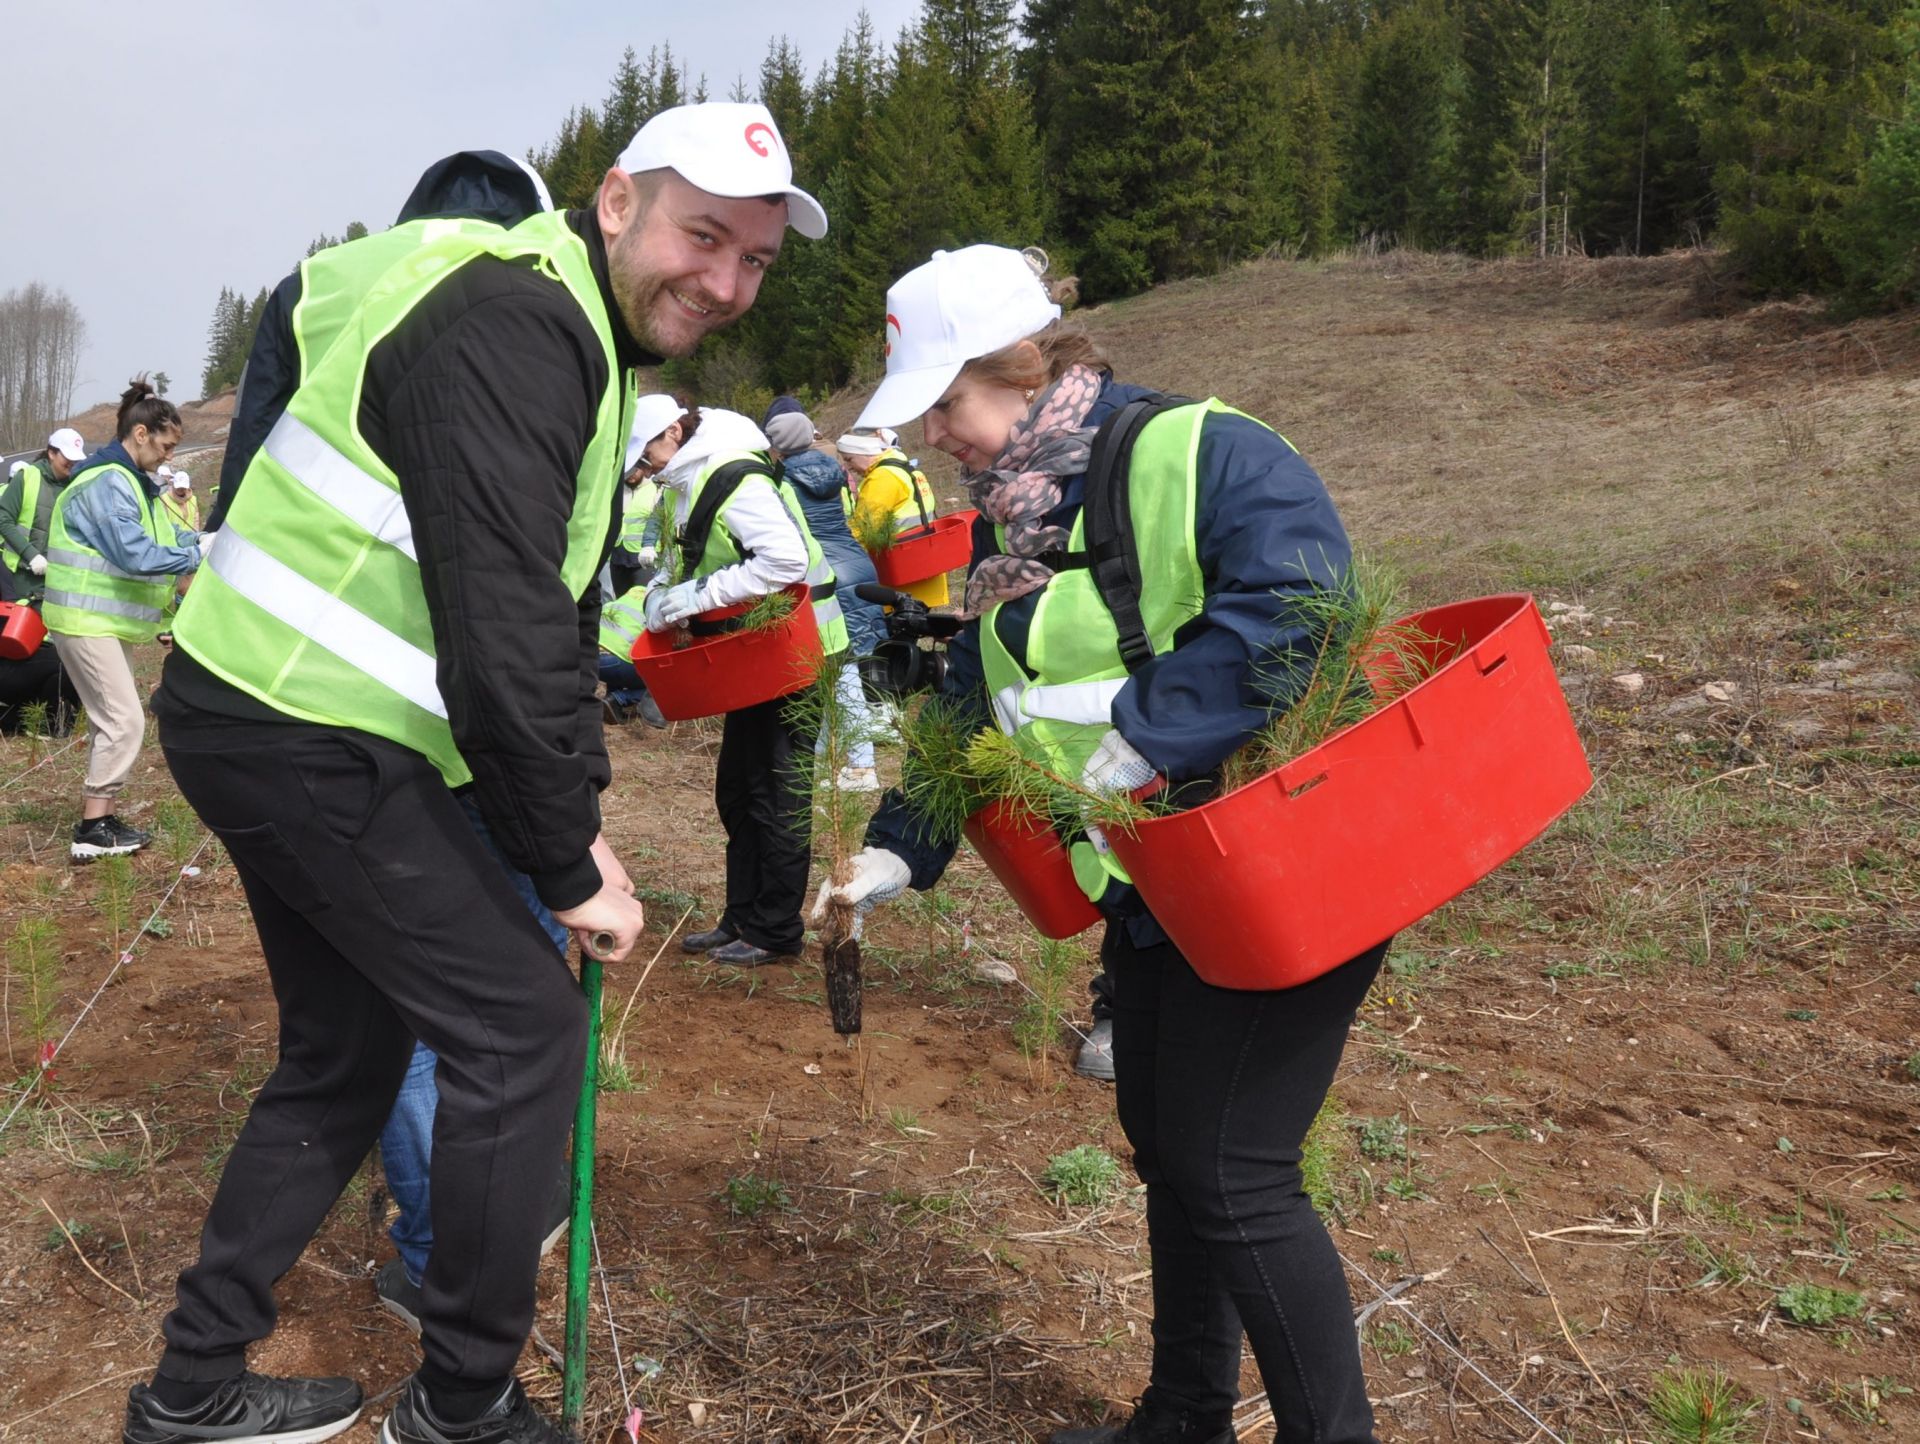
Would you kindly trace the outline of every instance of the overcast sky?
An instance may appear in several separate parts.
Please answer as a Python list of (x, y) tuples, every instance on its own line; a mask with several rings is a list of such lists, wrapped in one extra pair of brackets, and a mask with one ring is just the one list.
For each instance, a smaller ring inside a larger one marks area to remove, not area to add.
[[(73, 399), (76, 410), (115, 395), (135, 371), (167, 371), (177, 400), (197, 397), (210, 316), (223, 284), (251, 294), (290, 271), (312, 239), (360, 219), (376, 230), (388, 225), (420, 172), (431, 160), (460, 149), (494, 148), (518, 155), (549, 141), (572, 106), (602, 101), (622, 50), (668, 44), (723, 99), (740, 73), (754, 80), (769, 37), (785, 33), (799, 46), (810, 76), (829, 58), (861, 7), (858, 0), (710, 0), (692, 4), (608, 3), (604, 0), (463, 0), (458, 5), (400, 0), (328, 0), (313, 5), (215, 0), (136, 6), (97, 0), (10, 4), (0, 66), (33, 84), (14, 88), (0, 136), (0, 293), (37, 279), (70, 295), (89, 327)], [(888, 44), (918, 12), (918, 0), (866, 0), (879, 39)]]

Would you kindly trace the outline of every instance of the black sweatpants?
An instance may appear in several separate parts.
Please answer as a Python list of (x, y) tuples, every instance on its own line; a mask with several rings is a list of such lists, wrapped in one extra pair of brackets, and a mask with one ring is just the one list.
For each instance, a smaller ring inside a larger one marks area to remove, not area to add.
[(1117, 1111), (1144, 1184), (1154, 1293), (1153, 1360), (1148, 1393), (1156, 1402), (1226, 1422), (1237, 1396), (1243, 1330), (1252, 1347), (1275, 1413), (1277, 1441), (1319, 1444), (1372, 1444), (1375, 1438), (1343, 1267), (1301, 1184), (1301, 1144), (1330, 1087), (1353, 1017), (1384, 957), (1385, 943), (1304, 986), (1273, 992), (1232, 991), (1206, 985), (1171, 943), (1140, 950), (1114, 924), (1102, 944), (1102, 961), (1112, 980)]
[(532, 1321), (539, 1243), (584, 1069), (586, 1006), (572, 976), (435, 769), (420, 754), (365, 734), (316, 726), (228, 721), (166, 708), (160, 741), (181, 791), (231, 855), (248, 897), (280, 1010), (279, 1058), (238, 1136), (205, 1221), (199, 1259), (180, 1276), (161, 1371), (184, 1381), (218, 1380), (242, 1371), (245, 1348), (274, 1327), (273, 1285), (294, 1263), (371, 1147), (392, 1105), (417, 1037), (436, 1052), (439, 1100), (430, 1162), (434, 1246), (423, 1286), (423, 1347), (432, 1376), (451, 1385), (503, 1384), (513, 1371)]
[(810, 866), (810, 776), (814, 736), (811, 728), (795, 726), (785, 715), (792, 698), (781, 698), (726, 714), (716, 770), (715, 803), (726, 837), (726, 904), (720, 925), (754, 946), (782, 955), (798, 955), (805, 935), (801, 918)]

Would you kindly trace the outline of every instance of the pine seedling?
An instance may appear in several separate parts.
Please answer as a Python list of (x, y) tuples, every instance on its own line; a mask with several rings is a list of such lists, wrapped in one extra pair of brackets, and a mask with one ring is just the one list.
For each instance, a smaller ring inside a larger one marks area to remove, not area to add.
[(38, 1053), (52, 1040), (58, 991), (58, 931), (53, 921), (45, 916), (21, 918), (7, 942), (8, 990), (11, 1006), (8, 1015), (9, 1068), (19, 1066), (13, 1055), (13, 1023), (17, 1016), (24, 1039)]
[(128, 858), (123, 855), (103, 858), (98, 865), (99, 886), (98, 901), (102, 917), (112, 931), (117, 949), (130, 924), (132, 907), (137, 883)]
[(1015, 1042), (1027, 1060), (1040, 1059), (1044, 1077), (1050, 1048), (1056, 1040), (1066, 1014), (1075, 961), (1075, 953), (1062, 941), (1042, 939), (1038, 961), (1032, 971), (1030, 995), (1016, 1015), (1012, 1029)]
[(751, 632), (774, 630), (787, 621), (794, 613), (798, 600), (792, 592), (783, 590), (756, 597), (734, 623), (734, 630)]
[(1728, 1377), (1714, 1369), (1689, 1369), (1659, 1376), (1653, 1384), (1647, 1406), (1658, 1427), (1662, 1444), (1740, 1444), (1751, 1437), (1748, 1420), (1758, 1407), (1757, 1402), (1742, 1398)]
[(849, 518), (849, 528), (856, 542), (871, 554), (884, 553), (892, 547), (896, 536), (892, 514), (857, 505)]
[(21, 706), (19, 714), (22, 735), (26, 738), (30, 762), (37, 765), (44, 757), (50, 710), (44, 701), (35, 701)]
[[(851, 879), (853, 855), (861, 849), (871, 808), (870, 795), (843, 790), (839, 780), (857, 745), (875, 740), (876, 728), (868, 711), (864, 720), (843, 689), (844, 654), (820, 657), (810, 684), (790, 698), (784, 713), (790, 725), (817, 738), (816, 752), (794, 760), (795, 805), (808, 810), (814, 853), (822, 859), (831, 882), (836, 888)], [(856, 909), (837, 899), (830, 899), (820, 936), (830, 1012), (835, 1032), (846, 1038), (859, 1034), (862, 1024), (862, 964)]]

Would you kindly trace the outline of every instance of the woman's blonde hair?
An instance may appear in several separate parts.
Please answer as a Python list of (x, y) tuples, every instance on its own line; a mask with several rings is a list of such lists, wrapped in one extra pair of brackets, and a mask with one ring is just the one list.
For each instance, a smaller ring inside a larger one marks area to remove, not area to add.
[[(1057, 380), (1073, 366), (1084, 365), (1109, 376), (1113, 366), (1097, 343), (1084, 330), (1057, 320), (1029, 338), (967, 362), (960, 374), (1016, 390), (1038, 389)], [(1025, 348), (1029, 341), (1038, 352), (1038, 358)]]

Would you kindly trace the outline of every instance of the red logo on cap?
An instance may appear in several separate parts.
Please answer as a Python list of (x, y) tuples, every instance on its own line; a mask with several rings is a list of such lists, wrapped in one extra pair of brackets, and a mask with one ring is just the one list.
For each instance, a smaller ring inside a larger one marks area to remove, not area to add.
[[(769, 146), (778, 144), (778, 136), (772, 127), (762, 122), (754, 122), (747, 127), (744, 134), (747, 145), (759, 156), (766, 157), (770, 154)], [(756, 133), (764, 134), (765, 140), (758, 137)]]
[[(885, 318), (887, 326), (897, 333), (903, 333), (903, 329), (899, 320), (894, 314), (888, 313)], [(889, 339), (885, 344), (884, 355), (891, 356), (892, 343)]]

